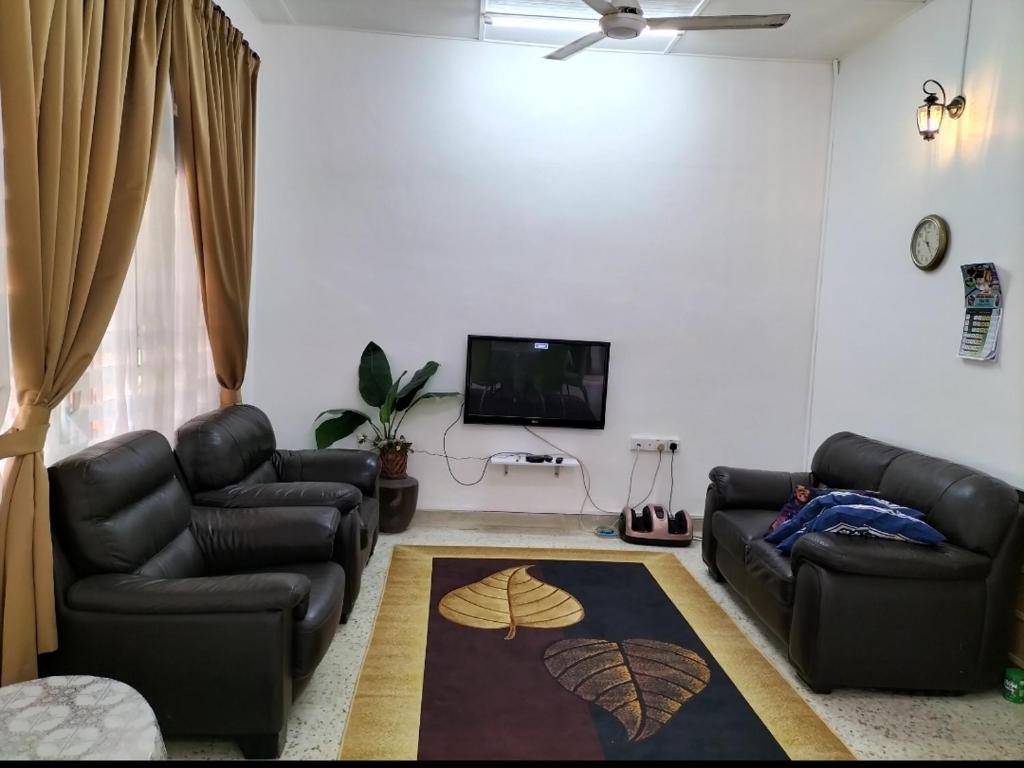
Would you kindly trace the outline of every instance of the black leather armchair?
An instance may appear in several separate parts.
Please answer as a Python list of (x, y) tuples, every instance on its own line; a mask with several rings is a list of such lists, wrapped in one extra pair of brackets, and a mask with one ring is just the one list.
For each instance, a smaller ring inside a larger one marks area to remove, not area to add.
[(278, 450), (272, 426), (264, 413), (252, 405), (236, 405), (197, 416), (178, 428), (176, 452), (184, 477), (196, 504), (213, 507), (232, 508), (325, 506), (336, 509), (341, 517), (335, 542), (334, 560), (344, 568), (346, 575), (346, 592), (341, 621), (346, 621), (359, 591), (362, 571), (371, 556), (379, 535), (378, 484), (380, 465), (378, 456), (370, 451), (333, 449), (321, 450)]
[[(1024, 552), (1024, 512), (1014, 487), (970, 468), (844, 432), (829, 437), (815, 453), (810, 474), (716, 467), (711, 471), (705, 509), (702, 555), (714, 579), (727, 581), (789, 648), (789, 657), (803, 679), (818, 692), (844, 687), (945, 691), (974, 691), (996, 686), (1005, 665), (1011, 607)], [(822, 533), (807, 534), (797, 542), (788, 559), (763, 540), (769, 526), (798, 484), (877, 491), (882, 497), (923, 511), (927, 522), (945, 535), (948, 541), (934, 547)]]
[(284, 743), (292, 698), (314, 671), (332, 641), (342, 611), (345, 572), (331, 560), (340, 513), (328, 506), (255, 510), (194, 508), (179, 478), (171, 448), (162, 434), (136, 431), (92, 447), (55, 465), (49, 469), (54, 548), (59, 649), (40, 658), (43, 674), (91, 674), (122, 680), (140, 691), (154, 709), (164, 734), (234, 736), (248, 757), (277, 757)]

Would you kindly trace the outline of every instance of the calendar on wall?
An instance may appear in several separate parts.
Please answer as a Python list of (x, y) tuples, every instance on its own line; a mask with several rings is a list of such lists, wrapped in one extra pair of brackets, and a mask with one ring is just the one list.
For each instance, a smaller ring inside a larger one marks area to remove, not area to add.
[(1002, 292), (997, 270), (993, 262), (961, 265), (965, 296), (965, 316), (958, 356), (967, 359), (988, 361), (996, 359), (998, 338), (1002, 312)]

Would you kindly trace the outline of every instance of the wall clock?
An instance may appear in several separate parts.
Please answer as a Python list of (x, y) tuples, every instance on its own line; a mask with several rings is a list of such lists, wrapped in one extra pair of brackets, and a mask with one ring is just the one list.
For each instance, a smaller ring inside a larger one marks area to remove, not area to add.
[(942, 261), (947, 251), (949, 240), (949, 228), (947, 222), (941, 217), (937, 215), (928, 215), (921, 219), (914, 230), (911, 242), (911, 255), (913, 263), (921, 270), (928, 271), (935, 269)]

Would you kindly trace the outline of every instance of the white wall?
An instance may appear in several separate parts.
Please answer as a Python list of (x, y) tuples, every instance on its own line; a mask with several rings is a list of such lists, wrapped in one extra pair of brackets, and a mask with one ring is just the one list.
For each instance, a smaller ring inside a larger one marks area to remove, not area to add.
[[(1019, 0), (979, 0), (975, 2), (966, 80), (967, 109), (960, 121), (944, 121), (939, 137), (926, 144), (915, 131), (915, 106), (922, 101), (921, 83), (930, 77), (941, 81), (950, 97), (958, 93), (968, 0), (935, 0), (842, 63), (834, 111), (835, 148), (830, 189), (810, 437), (812, 449), (831, 432), (845, 428), (977, 466), (1024, 487), (1024, 356), (1024, 298), (1013, 289), (1024, 270), (1024, 52), (1019, 33), (1024, 27), (1024, 3)], [(956, 359), (964, 309), (959, 264), (994, 260), (1002, 278), (1006, 302), (999, 360), (993, 364)], [(945, 216), (951, 228), (951, 247), (941, 268), (922, 274), (909, 260), (909, 241), (914, 224), (929, 212)]]
[(258, 19), (244, 0), (217, 0), (217, 3), (232, 22), (235, 27), (240, 30), (252, 49), (262, 56), (267, 26)]
[[(632, 459), (627, 438), (642, 431), (682, 436), (676, 471), (676, 500), (700, 515), (708, 470), (717, 463), (798, 469), (803, 463), (812, 328), (832, 81), (830, 65), (593, 53), (562, 63), (544, 61), (541, 48), (268, 26), (263, 52), (259, 201), (248, 399), (268, 411), (283, 447), (312, 445), (312, 419), (322, 408), (361, 405), (355, 385), (359, 352), (370, 338), (382, 345), (399, 371), (435, 358), (443, 364), (433, 388), (462, 390), (467, 333), (482, 333), (610, 340), (613, 346), (605, 431), (549, 430), (546, 434), (590, 463), (598, 504), (620, 509)], [(421, 508), (576, 511), (583, 496), (578, 474), (490, 468), (483, 484), (465, 489), (450, 480), (441, 458), (414, 454), (409, 470), (421, 480)], [(520, 428), (457, 425), (450, 435), (449, 453), (477, 457), (501, 450), (546, 450)], [(407, 434), (421, 448), (440, 451), (442, 430), (457, 414), (452, 402), (425, 406), (406, 420)], [(655, 456), (643, 454), (634, 487), (635, 502), (650, 484)], [(479, 464), (459, 462), (460, 477), (476, 476)], [(668, 473), (663, 471), (658, 495), (667, 502)]]

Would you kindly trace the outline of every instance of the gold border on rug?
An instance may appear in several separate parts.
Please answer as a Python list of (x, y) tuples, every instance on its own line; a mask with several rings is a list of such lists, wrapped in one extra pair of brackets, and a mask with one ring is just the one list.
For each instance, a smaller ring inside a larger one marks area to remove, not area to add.
[(658, 584), (688, 622), (789, 757), (793, 759), (853, 759), (848, 749), (676, 558), (669, 553), (598, 550), (395, 545), (372, 635), (357, 685), (339, 753), (340, 759), (411, 760), (417, 759), (433, 558), (441, 557), (500, 559), (636, 562), (644, 564)]

